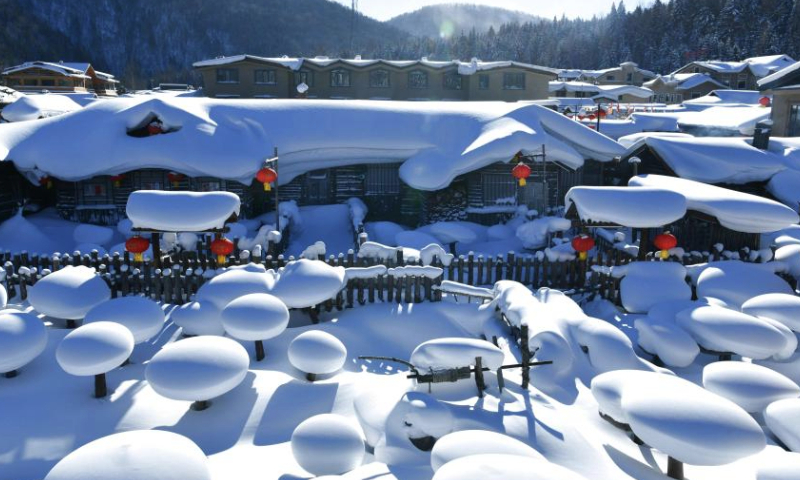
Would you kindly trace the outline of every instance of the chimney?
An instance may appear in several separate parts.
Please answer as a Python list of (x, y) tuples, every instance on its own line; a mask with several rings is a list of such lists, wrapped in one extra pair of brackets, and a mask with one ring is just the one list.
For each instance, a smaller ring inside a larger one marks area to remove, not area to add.
[(769, 146), (771, 132), (773, 125), (773, 120), (766, 120), (757, 123), (755, 129), (752, 143), (753, 147), (762, 150), (767, 150)]

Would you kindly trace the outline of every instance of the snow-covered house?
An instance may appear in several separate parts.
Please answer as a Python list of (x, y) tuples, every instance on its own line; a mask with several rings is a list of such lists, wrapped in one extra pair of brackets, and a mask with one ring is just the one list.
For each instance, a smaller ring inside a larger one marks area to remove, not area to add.
[(757, 89), (757, 81), (789, 66), (795, 62), (789, 55), (771, 55), (765, 56), (748, 58), (741, 61), (694, 61), (676, 70), (673, 74), (706, 73), (714, 79), (732, 89), (743, 90), (752, 90)]
[(3, 81), (8, 86), (23, 92), (39, 92), (46, 90), (51, 92), (72, 93), (83, 93), (92, 92), (100, 96), (117, 96), (116, 88), (119, 83), (113, 75), (95, 70), (90, 63), (82, 62), (59, 62), (33, 61), (6, 68), (2, 72)]
[(585, 82), (573, 81), (553, 81), (549, 83), (549, 91), (551, 96), (558, 99), (567, 98), (590, 98), (596, 103), (645, 103), (649, 102), (654, 92), (648, 88), (639, 87), (632, 85), (599, 85)]
[(797, 62), (769, 76), (759, 80), (758, 87), (763, 93), (772, 95), (772, 107), (773, 135), (791, 137), (800, 136), (800, 62)]
[(563, 81), (577, 81), (586, 82), (598, 85), (618, 85), (623, 84), (641, 86), (646, 82), (658, 76), (653, 72), (639, 68), (637, 64), (633, 62), (623, 62), (617, 67), (598, 70), (587, 70), (565, 69), (560, 70), (558, 74), (558, 80)]
[(406, 100), (509, 101), (547, 99), (547, 82), (556, 78), (557, 70), (545, 67), (512, 61), (483, 61), (476, 59), (466, 62), (458, 60), (437, 61), (424, 58), (417, 60), (397, 60), (315, 57), (311, 58), (263, 57), (252, 55), (237, 55), (194, 62), (193, 66), (202, 76), (205, 96), (219, 98), (298, 98), (297, 86), (304, 84), (307, 89), (303, 94), (306, 98), (345, 99)]
[(643, 86), (652, 90), (654, 95), (654, 101), (661, 103), (672, 104), (678, 104), (686, 100), (695, 99), (708, 94), (714, 90), (720, 88), (726, 87), (706, 73), (676, 73), (665, 76), (659, 76), (652, 80), (645, 82)]
[[(361, 197), (375, 216), (396, 219), (402, 216), (409, 225), (441, 218), (492, 215), (519, 203), (535, 208), (554, 205), (568, 188), (581, 182), (585, 160), (610, 161), (625, 151), (619, 144), (549, 109), (532, 104), (449, 102), (405, 102), (288, 100), (232, 102), (200, 98), (146, 97), (97, 102), (73, 114), (39, 121), (0, 125), (0, 159), (11, 161), (35, 185), (44, 178), (55, 184), (59, 212), (70, 219), (99, 223), (114, 223), (123, 213), (129, 192), (140, 189), (225, 190), (240, 195), (244, 217), (272, 209), (273, 198), (254, 177), (277, 147), (279, 198), (305, 204), (339, 203), (350, 197)], [(519, 152), (530, 157), (531, 174), (527, 187), (518, 187), (509, 163)], [(160, 122), (156, 131), (147, 131), (152, 122)]]

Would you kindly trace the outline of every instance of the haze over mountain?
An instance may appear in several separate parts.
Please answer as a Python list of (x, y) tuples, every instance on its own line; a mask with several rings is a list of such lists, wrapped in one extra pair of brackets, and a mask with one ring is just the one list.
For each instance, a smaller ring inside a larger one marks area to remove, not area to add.
[(509, 23), (538, 22), (541, 18), (521, 12), (513, 11), (501, 8), (478, 5), (462, 4), (442, 4), (425, 7), (418, 10), (397, 16), (385, 23), (416, 36), (436, 38), (437, 37), (449, 37), (455, 34), (468, 33), (474, 28), (476, 32), (486, 33), (490, 28), (499, 29), (501, 25)]

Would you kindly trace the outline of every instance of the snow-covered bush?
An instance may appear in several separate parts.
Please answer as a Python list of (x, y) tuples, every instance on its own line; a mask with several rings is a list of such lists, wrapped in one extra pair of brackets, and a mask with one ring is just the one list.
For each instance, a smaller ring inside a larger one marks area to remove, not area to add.
[(295, 459), (302, 468), (315, 476), (344, 474), (362, 465), (365, 451), (363, 440), (360, 431), (342, 416), (331, 414), (322, 414), (310, 418), (304, 421), (295, 428), (291, 438), (291, 448)]
[(290, 308), (305, 308), (317, 305), (336, 296), (345, 287), (345, 269), (341, 267), (333, 267), (324, 262), (301, 259), (288, 264), (279, 271), (279, 278), (271, 292)]
[(32, 314), (9, 310), (2, 310), (0, 314), (0, 372), (9, 376), (14, 375), (18, 369), (29, 363), (43, 352), (47, 344), (47, 330), (42, 321)]
[(438, 440), (431, 451), (431, 467), (435, 472), (447, 463), (456, 459), (473, 455), (486, 454), (506, 454), (540, 459), (546, 461), (542, 454), (530, 446), (510, 436), (487, 430), (464, 430), (447, 434)]
[(461, 457), (447, 463), (437, 470), (432, 480), (469, 480), (502, 479), (549, 480), (586, 480), (584, 477), (568, 469), (542, 459), (511, 454), (488, 453)]
[(565, 218), (553, 217), (545, 217), (528, 222), (525, 222), (516, 229), (516, 236), (523, 242), (523, 246), (528, 249), (533, 249), (547, 246), (548, 235), (556, 232), (568, 230), (571, 226), (571, 221)]
[(786, 398), (795, 398), (800, 397), (800, 387), (793, 381), (781, 374), (763, 366), (742, 362), (727, 361), (712, 363), (704, 367), (702, 381), (705, 388), (734, 402), (748, 412), (761, 412), (771, 403)]
[(195, 301), (183, 305), (174, 309), (170, 314), (170, 319), (175, 324), (182, 328), (184, 335), (190, 336), (199, 335), (211, 335), (222, 336), (225, 332), (221, 319), (221, 311), (211, 301)]
[(407, 392), (397, 403), (387, 417), (385, 425), (384, 435), (375, 446), (375, 459), (388, 464), (406, 463), (415, 464), (429, 464), (430, 460), (428, 455), (422, 453), (431, 450), (437, 440), (447, 434), (453, 431), (454, 425), (453, 415), (448, 407), (431, 396), (420, 392)]
[(106, 395), (105, 379), (104, 374), (121, 365), (128, 359), (134, 348), (134, 337), (128, 328), (118, 323), (102, 321), (84, 325), (66, 335), (57, 348), (56, 353), (56, 360), (64, 371), (74, 376), (95, 376), (95, 396), (101, 397)]
[(760, 295), (771, 293), (793, 294), (791, 287), (783, 280), (775, 274), (776, 269), (781, 263), (773, 262), (762, 264), (754, 264), (733, 260), (709, 263), (701, 272), (697, 278), (697, 297), (713, 298), (720, 299), (733, 308), (740, 308), (747, 300)]
[(241, 296), (254, 293), (269, 293), (275, 285), (276, 278), (272, 272), (268, 272), (262, 265), (250, 264), (242, 268), (230, 267), (223, 273), (214, 277), (200, 288), (196, 296), (196, 301), (210, 302), (220, 310), (224, 308), (233, 300)]
[(290, 344), (287, 352), (289, 360), (294, 367), (307, 374), (309, 380), (313, 381), (316, 375), (323, 375), (333, 373), (341, 369), (347, 359), (347, 350), (343, 343), (336, 337), (326, 332), (318, 330), (312, 330), (298, 335)]
[(794, 331), (800, 331), (800, 297), (790, 294), (775, 293), (777, 294), (766, 294), (754, 297), (743, 303), (741, 309), (745, 313), (760, 318), (769, 318), (782, 323)]
[(28, 300), (37, 312), (59, 319), (76, 320), (81, 319), (95, 306), (109, 299), (111, 294), (109, 287), (92, 269), (84, 266), (67, 266), (39, 280), (29, 291)]
[[(0, 285), (0, 309), (2, 309), (6, 307), (8, 299), (8, 294), (6, 288), (1, 283)], [(0, 281), (5, 276), (5, 272), (0, 272)], [(2, 270), (2, 267), (0, 267), (0, 270)]]
[(289, 318), (289, 311), (285, 304), (275, 296), (263, 293), (256, 293), (242, 296), (230, 302), (221, 312), (222, 325), (227, 333), (236, 339), (255, 342), (256, 348), (256, 358), (259, 362), (264, 358), (263, 341), (280, 335), (288, 326)]
[(160, 430), (136, 430), (106, 436), (85, 444), (62, 459), (49, 472), (44, 480), (204, 480), (211, 480), (206, 457), (202, 450), (191, 440), (179, 434)]
[(410, 357), (410, 362), (420, 369), (457, 368), (475, 364), (476, 358), (480, 356), (485, 367), (495, 370), (502, 366), (504, 358), (503, 351), (488, 341), (476, 339), (455, 337), (451, 338), (442, 338), (426, 341), (415, 348)]
[(638, 343), (643, 350), (657, 356), (668, 366), (685, 367), (690, 366), (700, 352), (697, 342), (684, 330), (675, 324), (674, 318), (666, 319), (652, 315), (652, 308), (650, 315), (634, 319), (634, 325), (638, 333)]
[(145, 369), (145, 377), (152, 388), (159, 394), (169, 399), (198, 402), (195, 409), (207, 408), (207, 401), (226, 393), (240, 384), (246, 376), (249, 364), (248, 354), (240, 344), (228, 338), (212, 336), (201, 336), (182, 340), (167, 346), (153, 356)]
[(109, 321), (121, 324), (129, 329), (134, 336), (135, 344), (146, 342), (160, 332), (164, 324), (165, 316), (160, 306), (148, 298), (140, 297), (121, 297), (106, 301), (92, 308), (86, 315), (84, 319), (84, 324), (88, 324), (103, 321)]
[(633, 263), (613, 268), (613, 276), (618, 278), (624, 277), (620, 284), (620, 291), (622, 304), (627, 311), (633, 313), (645, 313), (654, 305), (661, 302), (692, 299), (692, 290), (685, 280), (687, 274), (684, 266), (675, 262), (633, 262)]
[[(76, 244), (89, 244), (106, 245), (111, 242), (114, 232), (111, 228), (96, 225), (86, 224), (79, 224), (75, 229), (73, 233), (73, 239)], [(89, 251), (80, 250), (87, 253)]]
[(800, 399), (796, 398), (789, 398), (776, 401), (767, 406), (764, 412), (765, 423), (772, 433), (785, 445), (791, 450), (795, 452), (800, 452)]

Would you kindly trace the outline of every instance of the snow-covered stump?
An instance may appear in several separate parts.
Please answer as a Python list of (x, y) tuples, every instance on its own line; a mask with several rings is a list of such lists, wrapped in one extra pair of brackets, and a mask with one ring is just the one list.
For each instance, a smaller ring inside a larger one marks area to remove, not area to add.
[(306, 374), (307, 379), (311, 382), (315, 381), (318, 375), (324, 375), (333, 373), (341, 369), (347, 359), (347, 350), (340, 340), (331, 334), (317, 330), (301, 333), (290, 343), (287, 354), (291, 364), (296, 368)]
[(230, 302), (221, 312), (222, 324), (228, 334), (242, 341), (255, 341), (256, 361), (262, 361), (265, 357), (263, 341), (273, 338), (281, 334), (288, 327), (289, 313), (287, 306), (278, 298), (269, 294), (257, 293), (242, 296)]
[(97, 399), (107, 396), (106, 373), (122, 364), (127, 360), (134, 348), (134, 337), (128, 328), (120, 324), (112, 322), (96, 322), (78, 328), (66, 335), (57, 348), (56, 353), (56, 360), (64, 371), (74, 376), (94, 376), (94, 395)]
[(47, 330), (42, 321), (32, 314), (10, 310), (0, 311), (0, 372), (7, 378), (16, 377), (19, 369), (33, 360), (43, 352), (47, 344)]

